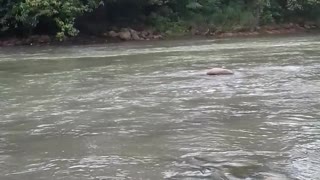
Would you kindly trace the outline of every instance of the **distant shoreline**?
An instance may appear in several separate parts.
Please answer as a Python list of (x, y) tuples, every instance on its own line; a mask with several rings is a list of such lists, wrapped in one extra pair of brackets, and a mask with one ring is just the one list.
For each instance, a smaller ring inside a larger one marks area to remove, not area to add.
[[(97, 36), (81, 35), (74, 37), (70, 37), (63, 41), (57, 41), (54, 36), (42, 35), (34, 35), (29, 37), (23, 38), (12, 37), (4, 38), (0, 39), (0, 47), (17, 46), (31, 46), (54, 45), (79, 45), (102, 44), (116, 43), (127, 42), (150, 41), (162, 41), (176, 39), (186, 39), (196, 37), (203, 38), (207, 37), (211, 39), (237, 38), (244, 37), (252, 37), (280, 35), (309, 34), (314, 33), (320, 33), (320, 27), (300, 26), (297, 24), (290, 23), (290, 24), (275, 25), (263, 26), (253, 31), (244, 31), (222, 32), (199, 32), (195, 33), (190, 31), (184, 34), (167, 35), (163, 33), (153, 33), (150, 37), (143, 39), (144, 38), (138, 39), (129, 38), (125, 40), (118, 37), (112, 37), (108, 35), (103, 36)], [(128, 31), (132, 31), (128, 27)]]

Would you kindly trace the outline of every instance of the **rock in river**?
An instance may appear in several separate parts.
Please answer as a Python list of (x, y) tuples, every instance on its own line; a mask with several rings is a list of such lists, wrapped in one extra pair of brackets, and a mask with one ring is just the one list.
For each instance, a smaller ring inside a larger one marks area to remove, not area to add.
[(131, 33), (128, 31), (121, 31), (119, 34), (120, 39), (125, 40), (131, 40)]
[(234, 74), (232, 70), (227, 69), (223, 68), (213, 68), (207, 71), (207, 75), (229, 75)]

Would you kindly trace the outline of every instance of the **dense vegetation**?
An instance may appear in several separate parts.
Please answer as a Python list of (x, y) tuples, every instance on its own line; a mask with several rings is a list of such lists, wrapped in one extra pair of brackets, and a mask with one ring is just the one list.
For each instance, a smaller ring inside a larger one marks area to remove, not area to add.
[(32, 34), (55, 34), (58, 38), (62, 38), (66, 36), (74, 36), (81, 32), (89, 32), (90, 26), (93, 22), (97, 22), (96, 25), (103, 25), (102, 29), (108, 30), (115, 26), (136, 26), (138, 25), (151, 26), (162, 32), (168, 31), (177, 32), (184, 31), (193, 26), (204, 26), (226, 30), (238, 28), (247, 28), (254, 29), (260, 25), (289, 22), (303, 22), (307, 21), (320, 22), (320, 0), (106, 0), (102, 1), (96, 0), (0, 0), (0, 36), (9, 35), (20, 35), (24, 36)]

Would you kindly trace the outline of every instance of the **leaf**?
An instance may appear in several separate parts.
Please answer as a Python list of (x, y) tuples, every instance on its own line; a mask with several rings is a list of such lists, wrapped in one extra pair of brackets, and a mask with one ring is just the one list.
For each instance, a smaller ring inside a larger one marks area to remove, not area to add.
[(190, 3), (189, 3), (185, 6), (189, 9), (199, 9), (203, 7), (200, 3), (196, 2), (192, 2)]

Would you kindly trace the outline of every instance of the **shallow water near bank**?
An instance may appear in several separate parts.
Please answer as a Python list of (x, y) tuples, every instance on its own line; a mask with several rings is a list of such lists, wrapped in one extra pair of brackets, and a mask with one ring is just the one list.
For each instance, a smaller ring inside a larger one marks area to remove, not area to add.
[[(153, 179), (232, 179), (299, 179), (303, 180), (320, 178), (320, 58), (320, 35), (309, 35), (296, 37), (266, 37), (242, 39), (167, 41), (102, 45), (83, 46), (7, 47), (0, 50), (0, 180), (54, 180)], [(225, 66), (236, 73), (230, 76), (205, 76), (206, 68)]]

